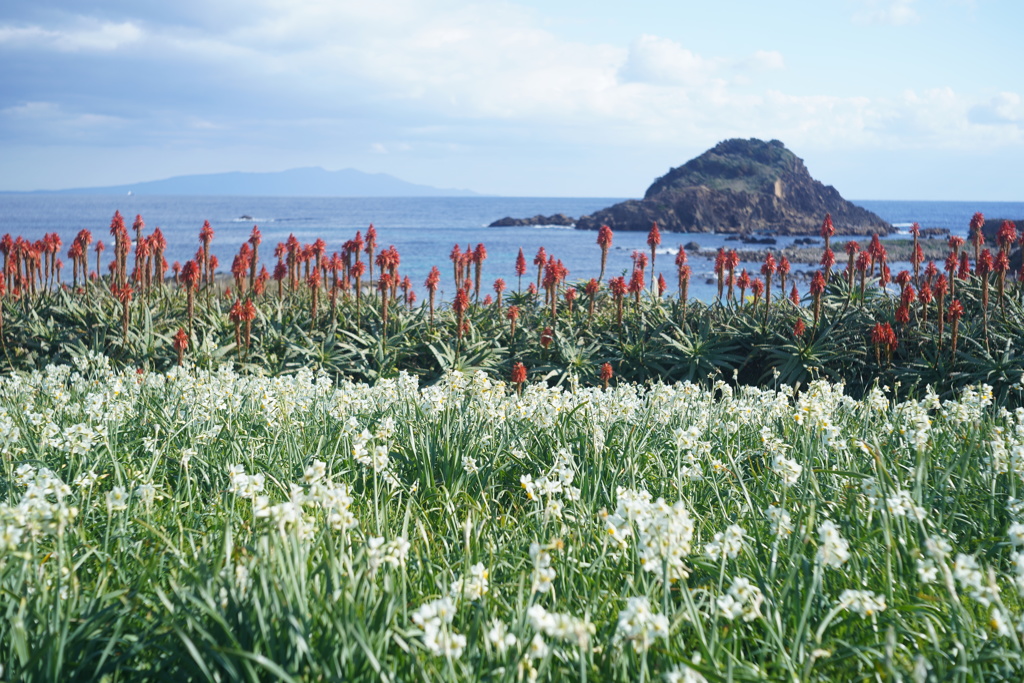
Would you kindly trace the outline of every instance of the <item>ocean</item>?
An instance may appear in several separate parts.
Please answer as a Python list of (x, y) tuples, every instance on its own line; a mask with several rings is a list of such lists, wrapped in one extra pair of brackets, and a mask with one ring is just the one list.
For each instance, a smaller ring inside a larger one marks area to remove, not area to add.
[[(537, 276), (531, 261), (541, 245), (569, 268), (569, 281), (586, 280), (599, 274), (600, 252), (594, 232), (555, 227), (487, 228), (488, 223), (506, 216), (523, 217), (563, 213), (576, 218), (622, 200), (617, 198), (535, 198), (513, 197), (407, 198), (309, 198), (62, 195), (58, 194), (4, 194), (0, 196), (0, 232), (35, 239), (54, 231), (62, 237), (65, 251), (79, 230), (87, 229), (110, 246), (109, 225), (115, 210), (122, 212), (129, 228), (137, 214), (146, 222), (146, 234), (159, 225), (168, 242), (167, 262), (190, 260), (199, 246), (198, 233), (205, 219), (215, 230), (213, 249), (224, 271), (255, 224), (262, 231), (261, 261), (272, 271), (274, 246), (292, 234), (305, 243), (322, 237), (328, 244), (328, 254), (340, 250), (342, 243), (373, 222), (378, 232), (379, 249), (393, 244), (401, 255), (400, 272), (413, 280), (422, 301), (424, 280), (433, 264), (442, 272), (441, 299), (451, 295), (454, 287), (448, 255), (453, 245), (485, 244), (489, 256), (482, 271), (488, 284), (501, 276), (512, 292), (518, 287), (513, 264), (521, 247), (529, 264), (522, 288)], [(966, 236), (971, 215), (980, 210), (988, 218), (1024, 219), (1024, 202), (861, 201), (854, 202), (878, 214), (905, 234), (912, 222)], [(655, 264), (668, 281), (670, 292), (675, 290), (674, 256), (679, 246), (693, 241), (712, 251), (724, 245), (738, 249), (742, 243), (725, 240), (726, 235), (664, 233)], [(632, 250), (648, 250), (645, 232), (616, 232), (605, 278), (630, 272)], [(709, 300), (715, 295), (713, 261), (691, 255), (691, 297)], [(757, 273), (760, 264), (746, 263), (740, 265)], [(780, 248), (791, 242), (792, 238), (778, 238)], [(892, 264), (894, 273), (910, 264)], [(840, 236), (833, 239), (841, 245), (846, 239)], [(107, 263), (112, 252), (103, 253)], [(794, 266), (795, 272), (809, 267)]]

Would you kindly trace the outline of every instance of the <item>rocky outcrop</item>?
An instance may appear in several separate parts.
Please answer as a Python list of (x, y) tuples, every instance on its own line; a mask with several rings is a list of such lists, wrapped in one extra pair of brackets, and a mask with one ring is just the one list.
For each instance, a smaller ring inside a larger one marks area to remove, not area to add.
[(1011, 219), (997, 218), (985, 220), (983, 227), (983, 233), (985, 237), (986, 244), (994, 253), (997, 235), (999, 229), (1005, 221), (1009, 221), (1014, 224), (1020, 234), (1024, 229), (1024, 219)]
[(812, 178), (801, 160), (779, 141), (731, 139), (726, 141), (656, 180), (648, 189), (643, 199), (626, 201), (577, 220), (576, 228), (596, 230), (604, 223), (615, 230), (647, 231), (655, 221), (662, 231), (740, 233), (817, 234), (826, 213), (831, 214), (837, 234), (886, 234), (893, 228), (880, 217), (843, 199), (837, 190)]
[(576, 223), (574, 219), (561, 213), (549, 216), (537, 215), (531, 218), (524, 218), (520, 219), (509, 217), (502, 218), (491, 223), (488, 227), (511, 227), (551, 225), (556, 226), (572, 226)]
[[(982, 230), (985, 237), (985, 247), (989, 249), (993, 256), (997, 253), (997, 237), (999, 229), (1005, 221), (1009, 221), (1013, 223), (1019, 233), (1024, 232), (1024, 219), (1011, 219), (998, 218), (985, 220)], [(1024, 251), (1016, 245), (1009, 251), (1009, 262), (1011, 271), (1020, 271), (1024, 263)]]

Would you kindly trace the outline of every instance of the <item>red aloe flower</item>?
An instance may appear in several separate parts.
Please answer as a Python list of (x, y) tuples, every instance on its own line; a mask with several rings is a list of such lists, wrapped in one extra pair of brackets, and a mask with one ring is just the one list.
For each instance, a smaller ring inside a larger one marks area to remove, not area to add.
[(604, 390), (607, 390), (609, 381), (613, 378), (613, 369), (610, 363), (606, 362), (601, 366), (600, 375), (600, 380), (602, 381)]
[(823, 223), (820, 229), (820, 235), (827, 240), (828, 240), (835, 235), (835, 228), (830, 213), (826, 213)]
[(824, 250), (820, 264), (825, 270), (825, 278), (828, 279), (832, 268), (835, 265), (836, 261), (834, 253), (829, 247)]
[(389, 293), (393, 284), (390, 273), (382, 272), (379, 276), (377, 282), (377, 289), (381, 296), (383, 335), (386, 339), (386, 333), (389, 317)]
[(183, 328), (180, 328), (174, 336), (172, 344), (174, 349), (177, 353), (177, 363), (180, 367), (183, 363), (183, 356), (189, 345), (189, 339), (188, 335)]
[(469, 307), (469, 297), (466, 289), (459, 289), (452, 305), (453, 310), (457, 316), (457, 336), (461, 340), (464, 318), (464, 316)]
[(1017, 240), (1018, 236), (1015, 223), (1009, 220), (1004, 220), (997, 232), (997, 244), (1001, 251), (1008, 251)]
[(374, 255), (377, 243), (377, 233), (373, 224), (370, 224), (366, 232), (364, 252), (367, 254), (367, 261), (368, 277), (369, 281), (373, 282), (373, 275)]
[(653, 222), (646, 241), (651, 251), (651, 268), (652, 288), (655, 282), (654, 277), (656, 250), (661, 243), (661, 236), (656, 222)]
[(617, 323), (620, 328), (622, 324), (623, 304), (623, 299), (628, 290), (624, 277), (620, 276), (609, 280), (609, 288), (616, 302), (617, 308)]
[(599, 280), (603, 280), (606, 266), (608, 251), (612, 245), (613, 237), (613, 233), (610, 227), (606, 225), (601, 225), (598, 232), (597, 243), (601, 248), (601, 264)]
[(515, 263), (515, 272), (519, 280), (517, 291), (521, 292), (521, 282), (522, 276), (527, 272), (527, 266), (525, 257), (522, 248), (520, 248)]
[(724, 248), (720, 247), (717, 252), (714, 265), (714, 272), (716, 273), (718, 285), (717, 290), (717, 295), (719, 302), (722, 299), (724, 286), (724, 278), (726, 265), (726, 253)]
[(898, 345), (898, 341), (895, 332), (889, 323), (877, 323), (873, 329), (871, 335), (871, 340), (876, 350), (876, 360), (881, 365), (881, 355), (884, 350), (886, 356), (887, 362), (891, 362), (892, 355)]
[(798, 318), (794, 326), (793, 331), (793, 336), (796, 338), (801, 338), (804, 334), (806, 330), (806, 326), (802, 318)]
[(922, 321), (927, 322), (929, 305), (933, 298), (932, 288), (927, 280), (921, 284), (921, 287), (918, 293), (918, 299), (921, 303), (921, 313)]
[(538, 271), (536, 287), (539, 289), (541, 284), (542, 271), (547, 262), (547, 256), (545, 248), (542, 245), (538, 250), (532, 263), (538, 267)]
[(497, 295), (497, 306), (501, 309), (502, 299), (502, 295), (506, 288), (506, 284), (503, 278), (499, 278), (494, 281), (493, 288)]
[(955, 358), (957, 348), (959, 319), (964, 315), (964, 309), (960, 301), (955, 299), (950, 302), (948, 313), (948, 317), (952, 324), (952, 357)]
[(644, 276), (644, 270), (640, 268), (635, 268), (632, 273), (628, 288), (629, 293), (634, 294), (636, 303), (638, 306), (640, 301), (640, 296), (645, 287)]
[(127, 340), (128, 330), (130, 318), (130, 310), (129, 306), (132, 299), (133, 291), (132, 287), (126, 284), (121, 286), (114, 284), (111, 288), (111, 292), (122, 305), (122, 328), (124, 340)]
[(765, 286), (764, 282), (759, 278), (754, 277), (750, 284), (752, 293), (754, 297), (753, 307), (756, 311), (761, 296), (764, 292)]
[(257, 312), (255, 305), (251, 299), (247, 299), (242, 306), (241, 318), (244, 323), (244, 347), (249, 350), (251, 343), (251, 325), (256, 316)]
[(691, 268), (687, 265), (682, 265), (679, 270), (680, 287), (679, 292), (679, 296), (681, 307), (681, 325), (685, 325), (686, 312), (688, 296), (688, 289), (691, 276)]
[(734, 250), (731, 250), (725, 253), (725, 266), (728, 272), (728, 290), (727, 301), (732, 301), (734, 298), (735, 272), (735, 268), (739, 265), (740, 261), (738, 253)]
[(681, 280), (682, 269), (687, 263), (687, 254), (682, 244), (680, 244), (676, 253), (675, 264), (677, 267), (677, 278), (679, 281), (679, 290), (682, 291)]
[(512, 366), (511, 377), (512, 383), (516, 385), (517, 394), (521, 394), (522, 386), (526, 381), (527, 377), (527, 371), (522, 362), (517, 362)]
[(592, 277), (585, 287), (584, 291), (587, 296), (589, 301), (588, 310), (588, 326), (593, 318), (597, 293), (600, 289), (600, 281)]
[(187, 300), (188, 333), (191, 338), (192, 330), (192, 323), (194, 315), (194, 293), (198, 287), (201, 276), (200, 266), (194, 260), (190, 260), (185, 263), (181, 273), (181, 282), (186, 291)]
[(235, 343), (236, 348), (240, 350), (241, 348), (241, 328), (240, 328), (242, 317), (242, 305), (240, 301), (236, 300), (229, 310), (229, 321), (233, 323), (234, 327)]
[(547, 349), (549, 348), (554, 338), (554, 333), (551, 327), (545, 327), (541, 332), (539, 341), (543, 349)]
[(432, 326), (434, 319), (434, 312), (436, 292), (440, 281), (440, 272), (437, 266), (432, 266), (431, 270), (426, 278), (425, 285), (428, 291), (429, 313), (429, 321)]
[(791, 265), (787, 257), (783, 255), (780, 259), (777, 267), (777, 271), (780, 276), (780, 288), (781, 296), (785, 297), (786, 291), (786, 283), (787, 275), (790, 273)]
[(516, 326), (519, 315), (519, 308), (515, 305), (511, 305), (508, 310), (506, 316), (510, 323), (510, 336), (514, 338), (516, 330)]
[(635, 269), (645, 270), (648, 263), (648, 258), (645, 252), (634, 250), (631, 256)]
[(961, 254), (961, 255), (957, 277), (962, 280), (966, 280), (970, 277), (971, 271), (969, 258), (967, 253), (965, 252)]
[(745, 291), (751, 285), (751, 280), (745, 268), (743, 269), (736, 283), (740, 288), (740, 304), (745, 303)]
[(993, 269), (998, 273), (997, 288), (1000, 308), (1005, 312), (1004, 295), (1006, 274), (1010, 268), (1009, 258), (1006, 250), (1000, 250), (995, 258)]
[(771, 295), (771, 283), (773, 274), (777, 271), (777, 266), (773, 255), (769, 252), (766, 256), (764, 262), (761, 267), (761, 272), (765, 277), (765, 299), (766, 303), (765, 312), (765, 320), (767, 323), (767, 317), (770, 309)]
[(975, 261), (977, 261), (980, 254), (980, 247), (984, 244), (985, 240), (983, 229), (985, 221), (984, 216), (981, 212), (977, 212), (972, 217), (969, 227), (969, 236), (975, 250)]
[(826, 286), (825, 279), (821, 271), (815, 271), (811, 282), (810, 289), (813, 299), (814, 328), (817, 329), (819, 319), (820, 309), (821, 297), (825, 290)]
[(474, 297), (479, 301), (482, 267), (483, 262), (487, 257), (487, 251), (483, 243), (478, 243), (473, 253), (473, 263), (475, 267), (474, 292)]
[(916, 297), (916, 293), (912, 285), (909, 284), (902, 290), (900, 299), (902, 304), (908, 306), (914, 303)]

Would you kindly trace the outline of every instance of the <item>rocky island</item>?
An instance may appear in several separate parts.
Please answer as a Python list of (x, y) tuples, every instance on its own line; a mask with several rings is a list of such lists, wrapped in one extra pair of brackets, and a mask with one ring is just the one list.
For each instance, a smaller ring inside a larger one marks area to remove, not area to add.
[(505, 217), (489, 224), (488, 227), (512, 227), (535, 226), (560, 226), (569, 227), (574, 225), (574, 219), (561, 213), (549, 216), (539, 215), (529, 218), (521, 218)]
[(848, 235), (887, 234), (893, 228), (877, 215), (845, 200), (834, 187), (825, 185), (811, 177), (802, 160), (777, 140), (729, 139), (657, 179), (648, 189), (643, 199), (627, 201), (577, 219), (576, 228), (596, 230), (604, 223), (615, 230), (647, 231), (655, 221), (662, 231), (674, 232), (765, 233), (791, 235), (817, 233), (826, 213), (831, 214), (837, 233)]

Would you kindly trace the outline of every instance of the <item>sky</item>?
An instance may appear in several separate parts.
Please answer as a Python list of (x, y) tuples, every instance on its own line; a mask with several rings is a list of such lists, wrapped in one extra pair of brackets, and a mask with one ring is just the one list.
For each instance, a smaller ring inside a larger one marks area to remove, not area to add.
[(779, 139), (805, 161), (812, 175), (852, 199), (1024, 200), (1024, 42), (1018, 39), (1024, 11), (1021, 0), (631, 0), (176, 0), (172, 3), (124, 0), (3, 0), (0, 14), (0, 190), (54, 189), (130, 183), (196, 173), (281, 170), (305, 166), (389, 173), (407, 181), (496, 195), (638, 197), (654, 179), (728, 137)]

